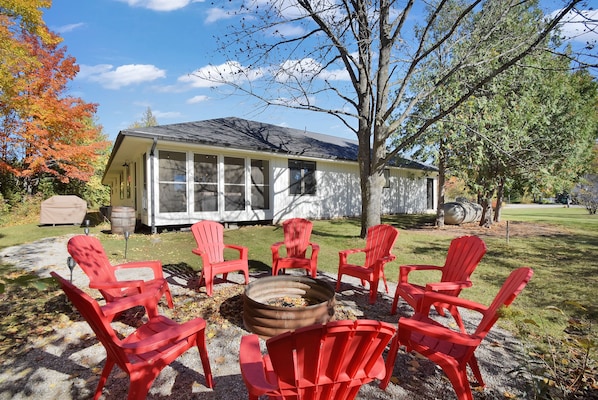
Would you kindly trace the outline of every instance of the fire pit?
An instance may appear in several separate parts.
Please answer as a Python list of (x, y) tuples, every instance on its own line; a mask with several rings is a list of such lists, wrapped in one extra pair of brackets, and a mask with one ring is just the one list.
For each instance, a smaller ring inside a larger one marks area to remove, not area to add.
[(334, 316), (335, 293), (331, 286), (322, 281), (305, 276), (281, 275), (261, 278), (249, 284), (245, 290), (243, 298), (243, 321), (246, 329), (264, 338), (272, 337), (281, 333), (317, 323), (324, 323), (330, 321)]

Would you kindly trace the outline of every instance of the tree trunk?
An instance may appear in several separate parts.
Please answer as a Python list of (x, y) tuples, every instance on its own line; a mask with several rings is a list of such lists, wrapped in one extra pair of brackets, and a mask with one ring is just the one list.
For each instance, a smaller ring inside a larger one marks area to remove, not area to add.
[(384, 177), (375, 173), (366, 178), (368, 198), (363, 202), (364, 214), (362, 217), (362, 224), (361, 237), (365, 238), (369, 227), (377, 225), (381, 223), (381, 199)]
[(492, 224), (492, 205), (491, 201), (494, 190), (490, 192), (486, 192), (481, 195), (481, 199), (480, 203), (482, 207), (482, 216), (479, 224), (480, 226), (489, 228)]

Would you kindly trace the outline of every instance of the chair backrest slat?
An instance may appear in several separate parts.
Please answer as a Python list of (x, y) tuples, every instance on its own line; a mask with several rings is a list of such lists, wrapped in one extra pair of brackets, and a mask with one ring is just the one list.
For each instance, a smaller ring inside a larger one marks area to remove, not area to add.
[[(89, 279), (91, 284), (98, 283), (110, 283), (118, 281), (114, 270), (105, 252), (101, 243), (98, 238), (92, 236), (82, 235), (78, 235), (73, 237), (68, 241), (67, 250), (74, 260), (82, 269)], [(101, 294), (106, 294), (110, 297), (120, 297), (120, 289), (103, 289)]]
[(215, 221), (205, 220), (192, 225), (191, 229), (198, 248), (208, 254), (209, 260), (213, 263), (224, 262), (224, 229), (223, 225)]
[(365, 250), (366, 258), (364, 267), (370, 268), (380, 259), (390, 255), (393, 247), (398, 235), (398, 230), (390, 225), (380, 224), (369, 228), (367, 233)]
[[(279, 387), (283, 396), (294, 392), (302, 399), (322, 400), (327, 399), (352, 399), (362, 385), (376, 378), (371, 375), (377, 372), (373, 368), (381, 365), (382, 353), (395, 332), (395, 328), (390, 324), (378, 321), (359, 320), (357, 321), (337, 321), (322, 325), (315, 325), (273, 337), (267, 341), (268, 353), (274, 370), (278, 377)], [(382, 367), (382, 377), (385, 371)]]
[(283, 222), (284, 243), (286, 249), (287, 257), (294, 258), (305, 258), (313, 227), (313, 223), (307, 219), (299, 218), (293, 218)]
[(485, 254), (487, 249), (483, 240), (476, 236), (463, 236), (452, 240), (448, 250), (444, 266), (442, 270), (442, 274), (441, 281), (446, 282), (455, 282), (468, 280), (470, 276), (473, 272)]
[(484, 314), (484, 315), (475, 332), (479, 337), (484, 338), (500, 316), (499, 311), (500, 307), (507, 307), (512, 303), (525, 287), (528, 283), (533, 275), (533, 269), (526, 267), (522, 267), (513, 271), (505, 281), (498, 293)]

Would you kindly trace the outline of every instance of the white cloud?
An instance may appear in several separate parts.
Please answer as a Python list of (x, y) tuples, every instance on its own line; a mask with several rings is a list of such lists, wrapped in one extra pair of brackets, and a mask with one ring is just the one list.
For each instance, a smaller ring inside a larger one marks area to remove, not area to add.
[(339, 69), (335, 70), (325, 70), (321, 72), (318, 76), (320, 78), (329, 81), (350, 81), (350, 77), (349, 72), (345, 69)]
[[(596, 41), (598, 40), (598, 10), (582, 10), (578, 11), (571, 11), (565, 15), (561, 21), (560, 32), (565, 39), (583, 42)], [(561, 10), (556, 10), (551, 16), (553, 17)]]
[(290, 98), (280, 97), (272, 101), (273, 104), (279, 105), (287, 107), (302, 107), (308, 104), (315, 105), (316, 103), (316, 98), (313, 96), (305, 96), (301, 97), (295, 98)]
[(217, 66), (211, 65), (200, 68), (190, 74), (179, 77), (178, 81), (182, 83), (189, 84), (195, 88), (207, 88), (221, 86), (227, 83), (240, 84), (244, 82), (256, 80), (264, 76), (264, 71), (259, 69), (252, 69), (242, 66), (238, 61), (230, 61)]
[(208, 23), (213, 23), (222, 20), (230, 19), (236, 15), (233, 13), (220, 8), (210, 8), (207, 12), (207, 16), (205, 22)]
[(77, 78), (99, 83), (103, 87), (109, 89), (119, 89), (125, 86), (154, 81), (154, 80), (166, 77), (166, 71), (158, 68), (153, 65), (132, 64), (120, 66), (116, 68), (108, 64), (101, 64), (93, 66), (80, 65), (80, 71)]
[(166, 112), (161, 111), (157, 110), (158, 111), (152, 111), (152, 113), (156, 118), (157, 119), (179, 119), (184, 115), (181, 113), (176, 111)]
[(275, 75), (278, 82), (288, 82), (292, 80), (305, 81), (315, 78), (331, 81), (345, 81), (350, 80), (348, 72), (344, 69), (330, 70), (322, 69), (322, 64), (316, 60), (311, 58), (307, 58), (299, 60), (288, 60), (281, 64), (279, 69)]
[(75, 23), (73, 24), (69, 24), (54, 28), (53, 29), (56, 33), (61, 34), (68, 33), (73, 31), (86, 25), (84, 24), (86, 23)]
[(312, 58), (306, 58), (298, 60), (287, 60), (282, 63), (275, 75), (277, 81), (282, 82), (287, 82), (293, 80), (297, 80), (301, 81), (308, 80), (312, 78), (321, 71), (322, 67), (321, 64)]
[(130, 6), (145, 8), (156, 11), (171, 11), (183, 8), (192, 3), (199, 2), (203, 2), (206, 0), (119, 0), (126, 3)]
[(291, 24), (284, 24), (277, 26), (273, 34), (273, 35), (277, 36), (288, 37), (294, 37), (302, 35), (306, 33), (306, 30), (302, 26)]
[(198, 95), (191, 98), (186, 101), (187, 104), (194, 104), (203, 102), (208, 100), (209, 98), (208, 96), (202, 95)]

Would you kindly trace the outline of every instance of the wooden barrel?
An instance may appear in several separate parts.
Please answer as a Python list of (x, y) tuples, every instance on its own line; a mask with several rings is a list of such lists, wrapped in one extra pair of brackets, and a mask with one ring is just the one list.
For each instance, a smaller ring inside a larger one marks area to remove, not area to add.
[(124, 234), (124, 232), (134, 233), (136, 224), (136, 216), (134, 207), (116, 206), (118, 207), (112, 207), (110, 220), (111, 222), (111, 230), (112, 234)]

